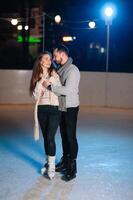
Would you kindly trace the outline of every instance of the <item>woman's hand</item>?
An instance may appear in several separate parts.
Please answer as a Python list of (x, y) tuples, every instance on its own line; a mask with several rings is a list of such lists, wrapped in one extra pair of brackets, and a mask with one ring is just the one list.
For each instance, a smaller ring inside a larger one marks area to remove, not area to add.
[(41, 98), (44, 94), (44, 91), (41, 91)]

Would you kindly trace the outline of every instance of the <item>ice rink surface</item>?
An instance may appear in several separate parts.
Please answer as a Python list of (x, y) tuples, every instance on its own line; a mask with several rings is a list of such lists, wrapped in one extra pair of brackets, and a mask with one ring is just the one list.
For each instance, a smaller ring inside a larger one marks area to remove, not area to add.
[[(77, 129), (77, 135), (79, 147), (78, 160), (77, 158), (78, 169), (77, 178), (67, 183), (61, 180), (61, 175), (57, 172), (54, 180), (51, 181), (40, 175), (40, 170), (44, 160), (44, 156), (43, 143), (41, 133), (39, 142), (35, 142), (33, 138), (33, 128), (34, 124), (33, 115), (33, 106), (29, 105), (18, 106), (16, 105), (1, 105), (0, 108), (0, 200), (133, 200), (133, 110), (106, 108), (80, 107)], [(57, 148), (56, 159), (57, 163), (62, 155), (61, 140), (59, 131), (58, 129), (56, 136), (56, 142)]]

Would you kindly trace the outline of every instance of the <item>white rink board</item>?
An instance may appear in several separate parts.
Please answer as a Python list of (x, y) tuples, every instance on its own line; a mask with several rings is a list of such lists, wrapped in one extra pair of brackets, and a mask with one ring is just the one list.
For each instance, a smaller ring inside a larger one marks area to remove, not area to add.
[[(123, 73), (113, 73), (93, 72), (81, 72), (81, 77), (79, 93), (80, 95), (80, 105), (97, 106), (119, 107), (122, 108), (133, 108), (133, 74)], [(29, 86), (31, 75), (31, 70), (0, 70), (0, 104), (28, 104), (33, 103), (33, 99), (29, 96)]]

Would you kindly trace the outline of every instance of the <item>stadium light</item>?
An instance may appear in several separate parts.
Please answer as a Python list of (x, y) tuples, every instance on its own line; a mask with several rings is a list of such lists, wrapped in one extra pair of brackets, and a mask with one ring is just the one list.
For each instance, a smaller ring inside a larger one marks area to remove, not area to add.
[(105, 16), (110, 17), (114, 16), (113, 15), (113, 11), (114, 12), (112, 7), (106, 7), (105, 10)]

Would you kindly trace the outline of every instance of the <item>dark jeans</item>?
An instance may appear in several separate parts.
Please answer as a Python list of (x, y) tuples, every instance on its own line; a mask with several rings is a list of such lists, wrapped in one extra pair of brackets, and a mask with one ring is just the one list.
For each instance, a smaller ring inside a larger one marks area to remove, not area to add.
[(44, 105), (39, 105), (38, 108), (38, 116), (39, 122), (43, 136), (44, 140), (44, 147), (46, 155), (55, 156), (56, 149), (55, 140), (55, 136), (60, 120), (60, 111), (58, 110), (58, 106)]
[(69, 154), (71, 159), (75, 159), (77, 158), (78, 150), (78, 145), (76, 135), (77, 118), (79, 109), (79, 107), (70, 107), (72, 108), (67, 108), (67, 111), (65, 112), (61, 112), (60, 129), (62, 141), (63, 151), (63, 156), (65, 156)]

